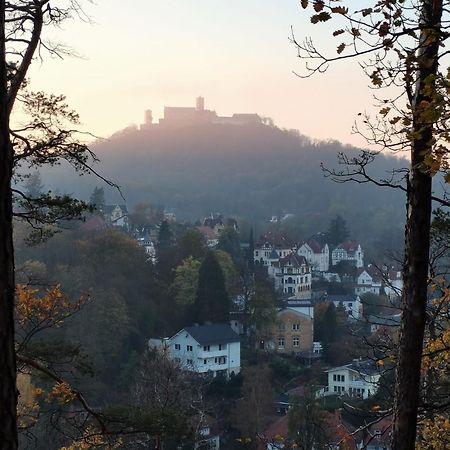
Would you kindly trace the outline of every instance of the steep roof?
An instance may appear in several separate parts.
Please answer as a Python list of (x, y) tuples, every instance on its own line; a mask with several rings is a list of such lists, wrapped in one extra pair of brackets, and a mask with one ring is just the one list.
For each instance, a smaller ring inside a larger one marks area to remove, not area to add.
[(337, 370), (348, 369), (363, 375), (372, 375), (381, 373), (380, 367), (372, 360), (368, 359), (366, 360), (356, 360), (353, 362), (344, 366), (334, 367), (325, 371), (326, 372), (332, 372)]
[(306, 258), (295, 253), (291, 253), (286, 256), (279, 259), (279, 265), (280, 267), (285, 266), (291, 266), (297, 268), (304, 266), (304, 265), (308, 265)]
[(278, 233), (272, 232), (268, 232), (260, 238), (256, 244), (256, 247), (261, 247), (267, 243), (275, 248), (284, 249), (290, 249), (293, 247), (294, 243), (283, 235)]
[(347, 251), (353, 252), (357, 250), (358, 248), (359, 243), (355, 241), (349, 240), (348, 240), (341, 243), (336, 247), (338, 248), (342, 248), (346, 250)]
[(183, 330), (190, 334), (199, 344), (203, 345), (224, 343), (239, 342), (240, 340), (239, 336), (236, 334), (228, 324), (212, 324), (208, 325), (200, 325), (196, 326), (186, 327)]
[(321, 253), (323, 250), (326, 244), (324, 242), (323, 244), (314, 239), (311, 238), (306, 241), (305, 241), (313, 251), (315, 253)]

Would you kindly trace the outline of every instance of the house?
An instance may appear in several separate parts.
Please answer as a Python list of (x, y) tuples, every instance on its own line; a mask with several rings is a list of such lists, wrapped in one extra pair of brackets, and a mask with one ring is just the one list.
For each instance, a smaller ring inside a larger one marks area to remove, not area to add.
[(217, 246), (219, 242), (219, 232), (208, 226), (199, 226), (195, 228), (203, 235), (207, 245), (209, 248), (213, 248)]
[(313, 345), (313, 319), (309, 316), (289, 308), (278, 311), (276, 322), (270, 331), (271, 337), (265, 344), (265, 348), (269, 350), (273, 350), (279, 353), (294, 353), (296, 354), (309, 352), (312, 353)]
[(282, 235), (270, 232), (260, 238), (258, 242), (256, 242), (254, 252), (254, 259), (255, 265), (264, 266), (269, 266), (280, 258), (288, 255), (293, 252), (294, 243)]
[(277, 261), (273, 262), (271, 266), (268, 267), (268, 275), (274, 279), (274, 285), (276, 290), (296, 298), (311, 299), (311, 273), (309, 264), (304, 256), (300, 256), (295, 253), (291, 253), (282, 257)]
[(360, 244), (355, 241), (349, 240), (339, 244), (332, 252), (331, 257), (333, 266), (337, 265), (340, 261), (347, 261), (353, 264), (355, 267), (360, 268), (364, 266), (364, 253)]
[(388, 416), (383, 418), (377, 422), (370, 425), (368, 427), (365, 431), (364, 439), (361, 443), (361, 448), (368, 450), (390, 450), (391, 446), (392, 428), (393, 420), (392, 416)]
[(355, 294), (359, 296), (369, 293), (380, 295), (382, 288), (383, 282), (381, 274), (377, 269), (370, 265), (366, 268), (358, 268), (356, 275), (356, 284), (354, 290)]
[(350, 320), (351, 319), (360, 319), (362, 315), (363, 305), (361, 299), (358, 295), (324, 295), (321, 300), (328, 301), (332, 301), (337, 308), (340, 305), (342, 305), (347, 313)]
[(309, 239), (305, 241), (298, 247), (297, 254), (305, 257), (311, 267), (313, 271), (324, 272), (328, 272), (329, 268), (329, 249), (328, 244), (325, 243), (323, 244), (318, 241), (314, 239)]
[(232, 329), (228, 324), (208, 324), (206, 325), (197, 325), (184, 328), (170, 338), (166, 338), (157, 342), (152, 339), (148, 342), (150, 346), (160, 347), (163, 345), (168, 348), (171, 358), (186, 370), (203, 374), (211, 374), (214, 376), (222, 374), (228, 377), (240, 372), (240, 338)]
[(220, 437), (217, 428), (217, 423), (215, 419), (208, 415), (204, 414), (199, 414), (193, 419), (196, 424), (196, 441), (194, 445), (194, 450), (220, 450)]
[(386, 277), (384, 285), (384, 290), (389, 299), (393, 300), (400, 296), (402, 292), (403, 286), (402, 272), (393, 268), (392, 268), (386, 272)]
[(140, 237), (136, 238), (138, 245), (144, 248), (149, 260), (154, 264), (156, 263), (156, 249), (154, 243), (151, 238), (150, 234), (146, 233)]
[(288, 309), (296, 311), (308, 316), (314, 319), (314, 301), (311, 299), (301, 299), (292, 297), (285, 300), (284, 304)]
[(355, 360), (350, 364), (333, 368), (325, 371), (328, 375), (328, 386), (318, 392), (318, 396), (337, 395), (341, 396), (346, 395), (352, 397), (359, 397), (365, 399), (375, 394), (379, 387), (380, 378), (382, 373), (379, 366), (373, 360)]
[(370, 315), (367, 319), (367, 321), (370, 325), (370, 330), (372, 334), (377, 332), (383, 329), (390, 329), (395, 328), (400, 326), (401, 318), (401, 313), (391, 315)]
[(126, 205), (122, 204), (122, 205), (117, 204), (113, 205), (104, 205), (101, 211), (107, 223), (112, 226), (123, 227), (128, 228), (128, 211)]

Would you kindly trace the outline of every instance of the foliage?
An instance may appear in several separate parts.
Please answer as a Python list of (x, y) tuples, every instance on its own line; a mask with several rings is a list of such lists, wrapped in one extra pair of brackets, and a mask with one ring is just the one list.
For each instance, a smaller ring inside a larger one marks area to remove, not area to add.
[(208, 321), (219, 323), (224, 322), (228, 322), (231, 304), (229, 296), (226, 289), (225, 278), (223, 271), (214, 252), (209, 251), (206, 255), (200, 267), (199, 274), (198, 288), (195, 303), (193, 308), (195, 320), (200, 323)]

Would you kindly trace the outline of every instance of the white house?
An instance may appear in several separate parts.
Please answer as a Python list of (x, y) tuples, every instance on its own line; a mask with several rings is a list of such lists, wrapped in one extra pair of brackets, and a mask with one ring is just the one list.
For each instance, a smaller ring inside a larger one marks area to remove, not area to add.
[(367, 268), (359, 268), (356, 275), (356, 285), (354, 291), (356, 295), (362, 295), (368, 293), (380, 295), (382, 287), (382, 278), (380, 274), (375, 271), (371, 265)]
[(387, 276), (385, 281), (384, 290), (387, 296), (392, 300), (400, 296), (402, 292), (403, 286), (403, 282), (402, 275), (401, 271), (392, 269), (387, 272)]
[(358, 295), (327, 295), (322, 298), (322, 300), (331, 301), (334, 303), (335, 307), (342, 305), (350, 318), (356, 319), (360, 319), (362, 315), (363, 305), (361, 299)]
[(364, 266), (364, 253), (360, 244), (354, 241), (348, 240), (338, 245), (332, 252), (332, 263), (333, 267), (342, 261), (348, 261), (355, 265), (358, 269)]
[(294, 245), (290, 240), (281, 235), (269, 232), (265, 235), (255, 244), (254, 255), (254, 260), (256, 265), (269, 266), (280, 258), (284, 257), (292, 253)]
[(355, 360), (350, 364), (343, 366), (332, 368), (326, 371), (328, 375), (328, 386), (317, 393), (319, 396), (336, 395), (346, 395), (352, 397), (359, 397), (365, 399), (375, 394), (379, 387), (380, 378), (382, 373), (379, 366), (373, 360)]
[(313, 271), (328, 272), (329, 268), (329, 249), (328, 244), (322, 244), (314, 239), (308, 239), (300, 245), (297, 251), (297, 254), (305, 257), (311, 267)]
[(310, 267), (305, 257), (297, 255), (296, 253), (291, 253), (286, 256), (281, 258), (268, 267), (268, 275), (274, 279), (275, 289), (280, 291), (285, 294), (291, 294), (291, 296), (298, 298), (311, 299), (311, 274)]
[(126, 205), (121, 205), (115, 204), (117, 205), (106, 205), (102, 208), (102, 212), (105, 218), (106, 222), (113, 226), (122, 227), (128, 228), (128, 211)]
[[(240, 338), (232, 329), (228, 324), (211, 324), (209, 325), (198, 325), (184, 328), (170, 338), (164, 339), (164, 345), (168, 347), (171, 357), (184, 369), (195, 372), (205, 374), (209, 373), (215, 376), (221, 372), (228, 377), (233, 374), (240, 373)], [(155, 340), (149, 340), (149, 345), (154, 345)]]
[(156, 249), (154, 244), (149, 234), (145, 235), (136, 239), (136, 240), (139, 246), (143, 247), (150, 261), (154, 264), (156, 263)]

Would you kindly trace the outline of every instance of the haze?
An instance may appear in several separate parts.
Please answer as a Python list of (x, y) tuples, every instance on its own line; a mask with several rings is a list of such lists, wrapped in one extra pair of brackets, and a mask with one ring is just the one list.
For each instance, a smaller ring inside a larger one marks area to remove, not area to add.
[(62, 41), (72, 48), (81, 58), (68, 57), (63, 61), (55, 59), (34, 65), (30, 76), (33, 88), (67, 95), (69, 104), (79, 112), (85, 129), (99, 136), (105, 137), (133, 122), (139, 125), (143, 120), (144, 110), (151, 109), (156, 120), (162, 116), (164, 106), (193, 106), (195, 96), (202, 95), (206, 98), (206, 106), (222, 115), (229, 115), (235, 112), (255, 113), (273, 118), (279, 127), (299, 129), (302, 134), (321, 139), (331, 138), (356, 145), (363, 145), (364, 141), (350, 132), (358, 113), (371, 106), (371, 93), (355, 61), (337, 66), (324, 75), (302, 80), (292, 72), (303, 68), (296, 57), (296, 50), (289, 40), (292, 25), (298, 38), (312, 34), (320, 45), (322, 40), (332, 51), (335, 42), (330, 41), (331, 30), (326, 25), (312, 26), (306, 13), (302, 12), (297, 0), (249, 0), (245, 1), (193, 0), (134, 0), (131, 7), (118, 0), (103, 0), (88, 5), (86, 11), (92, 23), (75, 21), (46, 35), (51, 41)]

